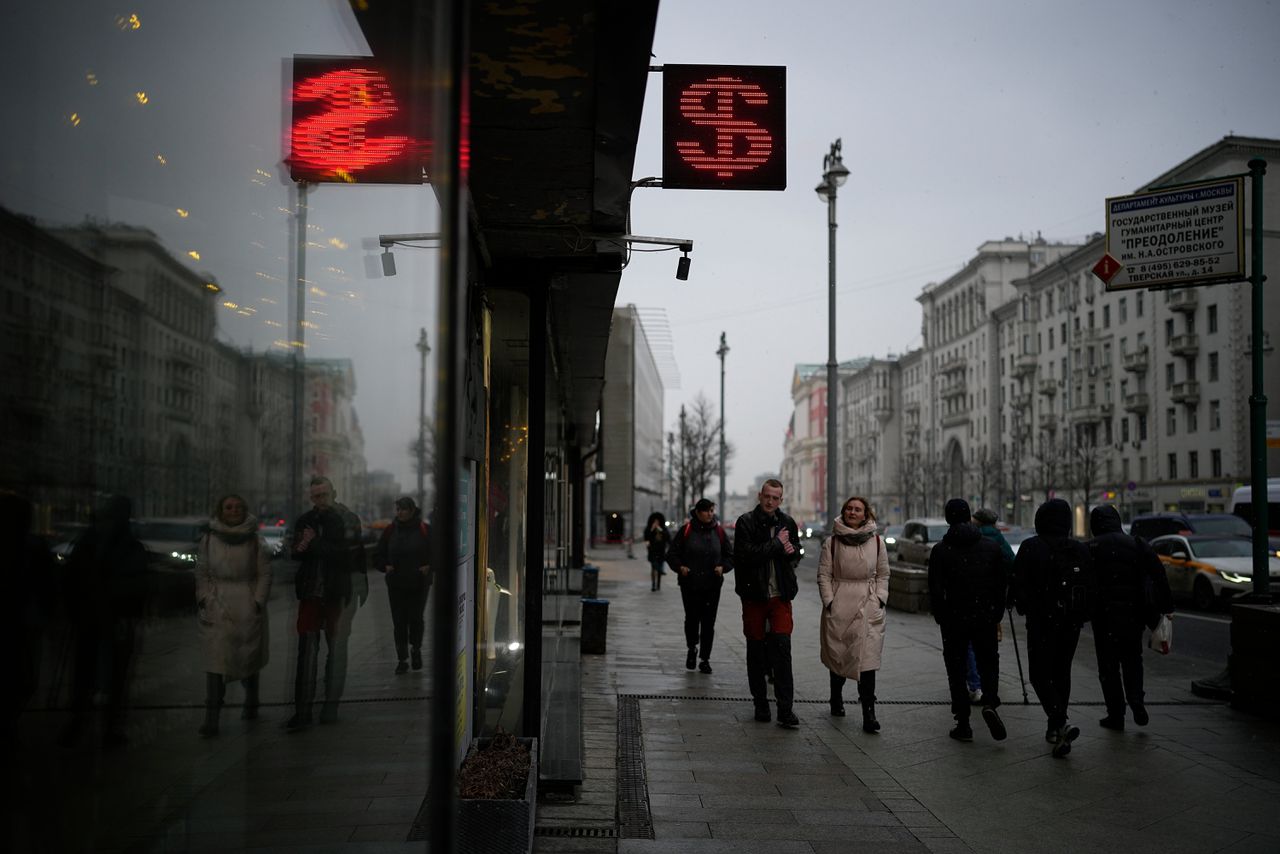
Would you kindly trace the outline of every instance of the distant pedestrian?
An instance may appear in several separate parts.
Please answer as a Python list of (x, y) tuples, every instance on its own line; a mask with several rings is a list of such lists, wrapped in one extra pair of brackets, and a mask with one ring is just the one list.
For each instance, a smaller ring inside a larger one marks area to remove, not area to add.
[(393, 626), (393, 639), (398, 662), (394, 672), (398, 675), (408, 672), (411, 663), (414, 670), (421, 670), (423, 666), (421, 647), (425, 630), (424, 611), (432, 583), (429, 528), (413, 498), (405, 496), (395, 500), (395, 518), (382, 532), (375, 548), (374, 566), (385, 575)]
[(787, 728), (798, 728), (799, 721), (793, 710), (794, 692), (791, 651), (791, 634), (793, 630), (792, 601), (799, 590), (795, 568), (801, 558), (798, 529), (795, 520), (779, 509), (783, 498), (783, 484), (775, 479), (767, 479), (760, 488), (757, 507), (737, 519), (734, 540), (735, 591), (742, 602), (744, 634), (746, 638), (748, 679), (758, 722), (769, 722), (770, 716), (766, 675), (766, 664), (772, 669), (778, 724)]
[(1068, 723), (1068, 709), (1071, 687), (1071, 667), (1081, 628), (1090, 617), (1096, 597), (1096, 586), (1092, 561), (1087, 546), (1071, 538), (1072, 510), (1065, 500), (1054, 498), (1041, 505), (1035, 515), (1036, 534), (1021, 544), (1014, 563), (1014, 605), (1026, 618), (1030, 680), (1047, 717), (1046, 740), (1053, 744), (1052, 755), (1058, 758), (1067, 755), (1079, 733), (1079, 728)]
[(661, 580), (666, 571), (666, 556), (671, 540), (664, 515), (659, 512), (654, 512), (649, 516), (644, 533), (644, 539), (647, 545), (647, 555), (651, 568), (651, 593), (660, 590)]
[(267, 603), (272, 579), (268, 552), (258, 535), (258, 520), (248, 513), (245, 499), (231, 493), (218, 501), (209, 524), (209, 530), (201, 540), (195, 574), (198, 624), (202, 640), (206, 681), (205, 720), (198, 733), (206, 738), (218, 735), (220, 712), (228, 682), (241, 680), (245, 697), (241, 715), (244, 720), (257, 719), (259, 704), (259, 674), (269, 661), (269, 649)]
[(367, 581), (361, 523), (357, 515), (336, 501), (336, 490), (328, 477), (316, 476), (311, 479), (308, 494), (314, 506), (296, 521), (291, 555), (299, 564), (295, 579), (295, 592), (298, 599), (297, 629), (298, 649), (295, 688), (295, 713), (285, 725), (293, 733), (311, 726), (316, 695), (320, 637), (324, 636), (328, 650), (325, 669), (325, 697), (320, 716), (320, 723), (335, 723), (347, 676), (348, 644), (355, 613), (367, 597)]
[(716, 521), (713, 502), (704, 498), (698, 501), (691, 512), (691, 519), (673, 536), (666, 561), (677, 573), (685, 616), (684, 627), (687, 646), (686, 669), (693, 670), (698, 659), (697, 669), (706, 675), (712, 672), (709, 660), (714, 639), (716, 621), (724, 574), (733, 570), (732, 551), (722, 526)]
[(1161, 615), (1172, 615), (1173, 604), (1165, 569), (1155, 552), (1144, 541), (1123, 533), (1119, 511), (1112, 505), (1102, 505), (1091, 510), (1091, 529), (1094, 537), (1088, 544), (1098, 581), (1099, 596), (1092, 623), (1099, 676), (1107, 713), (1098, 723), (1105, 728), (1122, 731), (1125, 721), (1126, 700), (1137, 726), (1145, 726), (1150, 719), (1144, 704), (1142, 652), (1143, 627), (1154, 629)]
[(881, 663), (885, 634), (886, 609), (889, 592), (889, 563), (872, 508), (866, 498), (855, 496), (846, 500), (832, 534), (822, 546), (817, 573), (817, 584), (823, 605), (820, 634), (820, 658), (829, 671), (831, 715), (841, 717), (845, 715), (842, 692), (847, 679), (855, 679), (863, 715), (863, 731), (873, 734), (881, 729), (875, 714), (875, 678)]
[(954, 498), (947, 502), (944, 515), (950, 527), (929, 555), (929, 588), (932, 613), (941, 630), (944, 662), (950, 690), (952, 713), (957, 725), (948, 734), (954, 739), (971, 742), (973, 734), (969, 721), (971, 703), (965, 679), (967, 652), (972, 644), (981, 686), (982, 718), (996, 741), (1006, 739), (1007, 731), (1000, 717), (998, 634), (1006, 603), (1009, 569), (1004, 557), (996, 545), (982, 536), (978, 528), (971, 523), (970, 507), (964, 499)]

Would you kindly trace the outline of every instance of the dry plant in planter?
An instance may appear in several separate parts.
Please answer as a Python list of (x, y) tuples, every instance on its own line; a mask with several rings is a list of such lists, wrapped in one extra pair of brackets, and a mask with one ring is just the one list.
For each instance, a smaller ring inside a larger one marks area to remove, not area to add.
[(472, 750), (465, 759), (458, 774), (459, 799), (517, 799), (525, 797), (531, 759), (529, 743), (523, 743), (511, 734), (499, 730), (487, 743)]

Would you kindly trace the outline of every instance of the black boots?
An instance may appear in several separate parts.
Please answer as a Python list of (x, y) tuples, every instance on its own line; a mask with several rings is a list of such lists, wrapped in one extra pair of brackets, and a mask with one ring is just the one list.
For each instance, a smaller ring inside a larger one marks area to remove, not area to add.
[(221, 674), (213, 673), (206, 673), (206, 687), (205, 716), (203, 724), (198, 731), (200, 736), (206, 738), (216, 737), (219, 732), (219, 720), (221, 708), (225, 694), (225, 682)]
[(846, 681), (845, 677), (839, 675), (834, 672), (829, 672), (830, 696), (830, 714), (834, 717), (844, 717), (846, 714), (842, 697), (843, 687)]
[(861, 699), (861, 703), (863, 722), (862, 726), (865, 733), (878, 733), (881, 727), (875, 715), (874, 706), (874, 698), (870, 699)]
[(259, 699), (259, 680), (260, 674), (256, 673), (242, 680), (245, 694), (245, 699), (241, 714), (241, 720), (254, 720), (258, 719)]
[(863, 730), (867, 733), (878, 733), (881, 727), (875, 715), (875, 683), (876, 671), (862, 671), (858, 681), (858, 691), (863, 717)]
[(689, 647), (687, 653), (685, 664), (686, 669), (691, 671), (695, 669), (697, 664), (697, 647)]
[(413, 670), (421, 670), (423, 667), (423, 661), (420, 647), (414, 646), (411, 650), (411, 664)]

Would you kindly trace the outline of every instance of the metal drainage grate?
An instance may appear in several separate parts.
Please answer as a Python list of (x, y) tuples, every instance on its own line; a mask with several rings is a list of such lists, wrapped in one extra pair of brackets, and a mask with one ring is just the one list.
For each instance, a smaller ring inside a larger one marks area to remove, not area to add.
[[(620, 701), (628, 698), (636, 700), (668, 700), (740, 703), (749, 703), (753, 702), (751, 697), (672, 694), (633, 694), (620, 696)], [(1217, 706), (1224, 705), (1225, 701), (1206, 699), (1191, 700), (1145, 701), (1145, 706)], [(934, 699), (906, 700), (882, 699), (877, 698), (876, 705), (945, 706), (950, 706), (950, 700)], [(827, 705), (829, 699), (807, 699), (797, 698), (793, 701), (797, 704), (814, 704)], [(1071, 706), (1105, 706), (1104, 701), (1072, 701)], [(1021, 704), (1014, 700), (1005, 700), (1003, 705), (1012, 705)], [(1035, 701), (1030, 701), (1025, 705), (1036, 705)]]
[(625, 695), (618, 698), (617, 727), (618, 750), (617, 755), (617, 805), (618, 837), (625, 839), (654, 839), (654, 832), (648, 798), (639, 699), (633, 695)]
[(606, 838), (616, 838), (618, 834), (616, 828), (609, 826), (537, 826), (535, 830), (535, 836), (542, 837)]

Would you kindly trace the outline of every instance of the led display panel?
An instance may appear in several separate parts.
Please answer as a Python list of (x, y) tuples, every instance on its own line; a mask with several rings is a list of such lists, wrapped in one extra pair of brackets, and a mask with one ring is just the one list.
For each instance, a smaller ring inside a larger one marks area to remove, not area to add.
[(423, 168), (429, 156), (429, 146), (421, 136), (422, 117), (426, 110), (413, 111), (410, 92), (401, 80), (373, 58), (294, 56), (292, 62), (291, 117), (286, 160), (293, 181), (306, 182), (381, 183), (422, 183)]
[(784, 190), (786, 186), (786, 133), (785, 66), (760, 66), (670, 65), (663, 65), (663, 188), (689, 189)]

